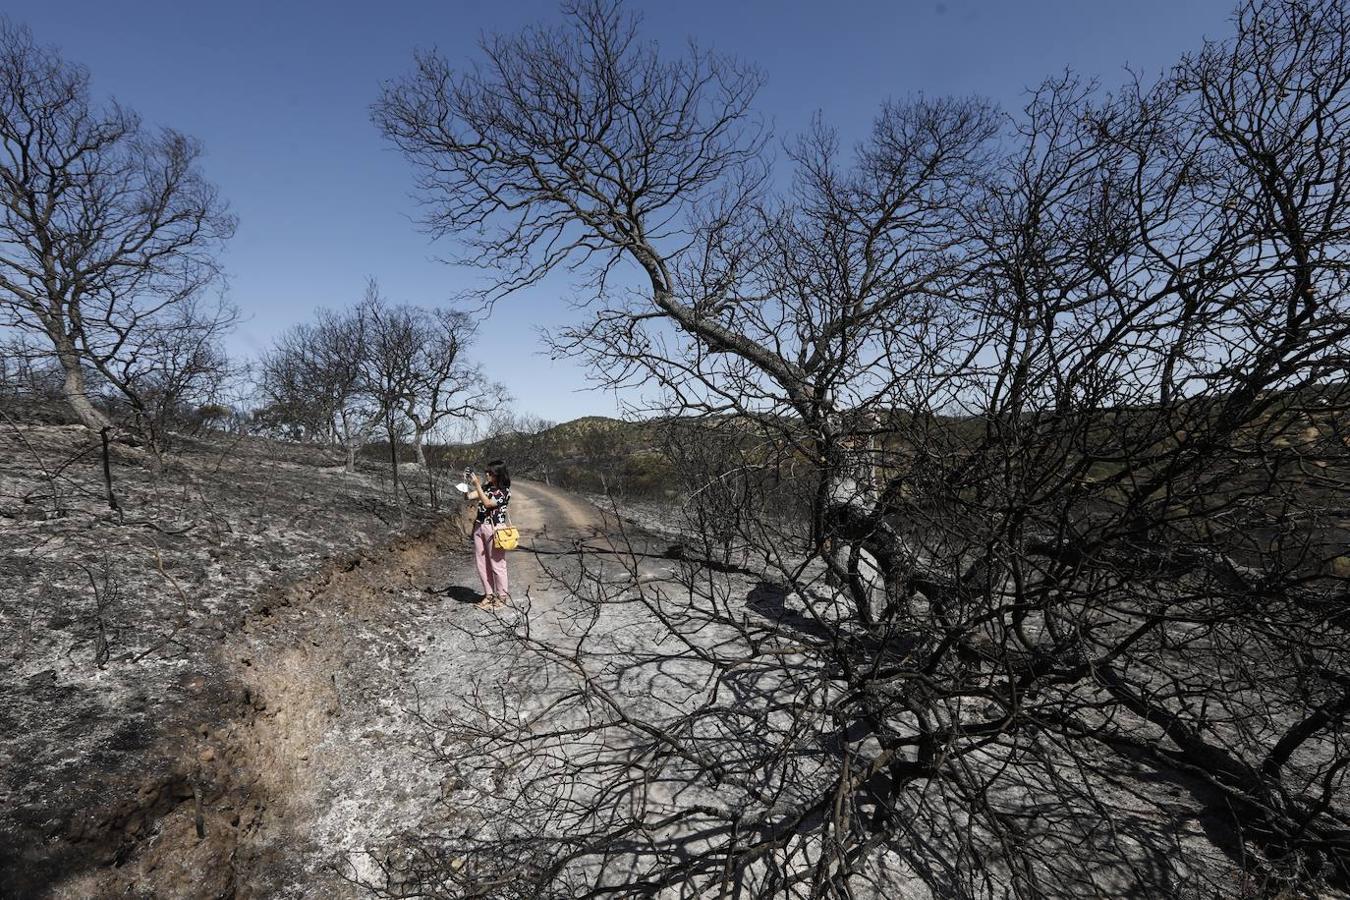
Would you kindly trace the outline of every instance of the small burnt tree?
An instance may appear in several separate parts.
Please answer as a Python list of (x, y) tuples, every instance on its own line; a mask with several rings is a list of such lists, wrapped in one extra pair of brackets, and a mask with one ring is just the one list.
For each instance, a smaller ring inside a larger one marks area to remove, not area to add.
[(168, 446), (170, 428), (194, 426), (193, 409), (217, 402), (240, 369), (228, 358), (221, 341), (238, 318), (233, 308), (223, 303), (187, 302), (178, 305), (171, 313), (145, 323), (127, 335), (117, 353), (97, 368), (104, 381), (114, 389), (109, 405), (113, 410), (124, 409), (134, 431), (142, 436), (156, 457)]
[(418, 334), (416, 352), (412, 363), (413, 383), (401, 410), (413, 427), (412, 439), (419, 464), (425, 469), (428, 465), (424, 444), (427, 437), (450, 421), (471, 419), (505, 402), (505, 390), (499, 385), (490, 381), (481, 366), (470, 361), (465, 354), (476, 338), (476, 328), (470, 316), (461, 310), (442, 308), (427, 309), (412, 308)]
[(398, 441), (410, 428), (403, 411), (414, 395), (417, 385), (416, 359), (423, 340), (418, 314), (410, 308), (390, 305), (381, 295), (376, 281), (372, 278), (368, 283), (365, 296), (352, 315), (359, 322), (363, 340), (359, 361), (364, 392), (371, 400), (372, 408), (378, 410), (379, 422), (389, 446), (392, 492), (397, 503), (399, 490)]
[(347, 472), (355, 473), (356, 455), (382, 421), (384, 410), (372, 393), (367, 376), (368, 349), (364, 318), (353, 313), (319, 310), (314, 323), (301, 323), (284, 332), (262, 362), (260, 389), (266, 403), (262, 416), (275, 427), (310, 440), (325, 440), (345, 448)]

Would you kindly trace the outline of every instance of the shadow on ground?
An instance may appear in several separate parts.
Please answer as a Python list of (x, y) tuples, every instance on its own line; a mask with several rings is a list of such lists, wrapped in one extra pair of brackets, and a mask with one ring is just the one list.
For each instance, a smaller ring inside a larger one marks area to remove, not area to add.
[(444, 588), (427, 588), (426, 592), (433, 595), (443, 597), (459, 603), (472, 604), (481, 601), (481, 595), (476, 589), (460, 585), (451, 585)]

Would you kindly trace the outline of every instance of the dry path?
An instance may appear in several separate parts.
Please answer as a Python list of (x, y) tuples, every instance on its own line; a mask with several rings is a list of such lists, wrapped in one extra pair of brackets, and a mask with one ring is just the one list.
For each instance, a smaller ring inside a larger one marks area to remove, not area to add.
[(593, 536), (605, 526), (601, 514), (592, 504), (563, 490), (535, 482), (517, 481), (513, 488), (511, 508), (513, 518), (518, 526), (537, 537), (554, 540), (563, 540)]
[[(464, 696), (509, 663), (494, 636), (499, 616), (514, 617), (528, 607), (532, 625), (545, 637), (557, 624), (550, 614), (559, 590), (544, 568), (576, 543), (603, 537), (604, 519), (598, 510), (583, 499), (540, 483), (516, 481), (512, 494), (512, 519), (522, 532), (522, 548), (508, 559), (517, 605), (492, 614), (472, 605), (481, 592), (468, 550), (468, 517), (455, 517), (398, 564), (386, 559), (377, 569), (373, 583), (398, 591), (376, 626), (351, 620), (341, 626), (359, 635), (360, 651), (325, 655), (313, 681), (322, 683), (325, 669), (347, 705), (343, 715), (298, 741), (283, 733), (272, 735), (273, 746), (286, 749), (280, 768), (288, 812), (277, 820), (263, 843), (278, 845), (284, 855), (295, 854), (282, 869), (287, 877), (274, 886), (293, 897), (360, 895), (344, 878), (379, 879), (378, 861), (396, 834), (438, 827), (444, 810), (436, 801), (449, 774), (431, 759), (421, 716), (464, 702)], [(336, 593), (362, 593), (343, 586)]]

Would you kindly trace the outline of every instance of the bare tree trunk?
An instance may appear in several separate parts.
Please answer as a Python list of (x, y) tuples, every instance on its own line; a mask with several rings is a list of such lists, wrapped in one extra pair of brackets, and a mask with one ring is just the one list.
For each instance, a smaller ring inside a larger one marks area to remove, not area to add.
[(356, 445), (347, 442), (346, 447), (347, 456), (346, 465), (346, 472), (349, 474), (354, 474), (356, 470), (355, 464), (356, 452)]
[(397, 434), (391, 423), (386, 429), (389, 444), (393, 495), (395, 503), (401, 505), (399, 499), (399, 465), (397, 449)]
[(121, 514), (121, 510), (115, 495), (113, 488), (109, 447), (109, 429), (105, 428), (100, 431), (102, 447), (102, 463), (108, 503), (111, 509)]
[(91, 431), (99, 432), (112, 426), (111, 421), (94, 406), (88, 395), (83, 372), (78, 355), (67, 339), (63, 338), (58, 348), (57, 357), (64, 371), (63, 395), (81, 422)]
[(429, 468), (423, 444), (424, 436), (424, 431), (420, 428), (415, 430), (413, 438), (414, 447), (418, 463), (424, 470)]

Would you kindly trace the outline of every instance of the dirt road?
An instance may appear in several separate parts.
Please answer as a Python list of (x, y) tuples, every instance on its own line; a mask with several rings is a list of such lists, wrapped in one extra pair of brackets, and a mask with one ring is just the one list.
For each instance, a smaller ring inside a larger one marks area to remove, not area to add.
[(203, 723), (189, 748), (187, 788), (120, 868), (89, 872), (62, 886), (59, 896), (250, 897), (340, 897), (361, 895), (350, 879), (379, 878), (381, 854), (393, 834), (436, 826), (444, 771), (428, 762), (427, 737), (418, 713), (459, 702), (463, 691), (502, 664), (489, 627), (496, 616), (531, 616), (531, 626), (547, 629), (558, 589), (547, 573), (573, 544), (603, 535), (605, 520), (595, 507), (574, 495), (539, 483), (517, 481), (513, 487), (512, 518), (522, 532), (522, 548), (508, 557), (516, 605), (492, 614), (471, 605), (481, 593), (469, 555), (465, 517), (450, 516), (428, 530), (340, 560), (265, 599), (221, 647), (223, 668), (234, 673), (236, 706), (215, 722)]
[(603, 528), (603, 520), (599, 511), (590, 503), (572, 494), (543, 484), (518, 480), (513, 488), (511, 508), (514, 521), (523, 530), (538, 537), (554, 540), (566, 540), (573, 537), (591, 537)]

